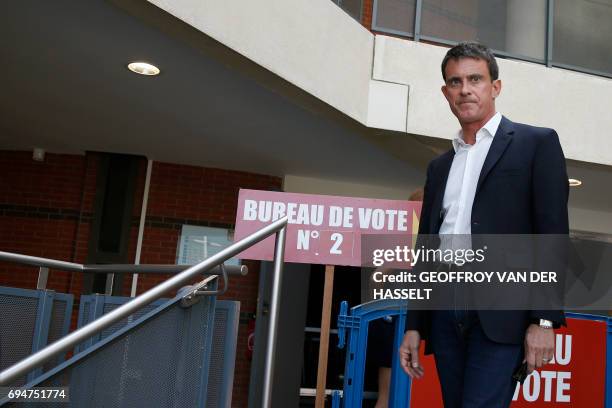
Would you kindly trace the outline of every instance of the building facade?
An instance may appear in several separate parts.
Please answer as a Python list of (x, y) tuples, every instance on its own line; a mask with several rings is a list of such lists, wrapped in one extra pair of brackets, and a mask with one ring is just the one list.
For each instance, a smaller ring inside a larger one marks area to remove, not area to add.
[[(609, 238), (612, 232), (612, 149), (608, 148), (612, 118), (609, 112), (612, 99), (612, 2), (589, 0), (479, 0), (270, 0), (263, 2), (182, 0), (41, 1), (31, 0), (3, 6), (0, 29), (4, 41), (2, 71), (5, 81), (0, 106), (0, 250), (82, 263), (134, 263), (139, 252), (141, 264), (173, 264), (179, 262), (181, 235), (186, 225), (232, 235), (239, 188), (379, 198), (405, 199), (424, 183), (427, 162), (447, 149), (458, 127), (441, 93), (440, 64), (447, 47), (461, 40), (480, 40), (498, 53), (503, 90), (497, 108), (513, 120), (557, 129), (566, 156), (569, 176), (583, 183), (570, 192), (570, 224), (573, 231)], [(242, 302), (233, 400), (236, 407), (249, 406), (249, 385), (259, 373), (251, 367), (247, 341), (261, 302), (260, 262), (245, 260), (250, 274), (234, 280), (224, 297)], [(91, 277), (51, 270), (48, 288), (77, 295), (106, 290), (107, 277)], [(37, 270), (3, 263), (0, 267), (0, 285), (36, 288)], [(290, 361), (296, 372), (284, 384), (283, 402), (294, 406), (303, 387), (302, 354)], [(125, 66), (132, 61), (149, 61), (161, 69), (160, 75), (148, 78), (131, 73)], [(306, 304), (318, 295), (288, 283), (287, 294)], [(129, 276), (112, 281), (113, 294), (129, 296), (132, 280)], [(307, 310), (299, 316), (298, 332), (289, 334), (291, 341), (303, 342)], [(138, 294), (160, 282), (164, 277), (139, 277)], [(45, 150), (43, 161), (33, 160), (33, 148)], [(140, 247), (137, 233), (142, 222), (145, 226)], [(140, 216), (144, 199), (148, 202), (144, 219)], [(151, 171), (150, 184), (146, 186), (147, 165)], [(313, 277), (300, 277), (316, 287)], [(321, 274), (319, 266), (306, 273)]]

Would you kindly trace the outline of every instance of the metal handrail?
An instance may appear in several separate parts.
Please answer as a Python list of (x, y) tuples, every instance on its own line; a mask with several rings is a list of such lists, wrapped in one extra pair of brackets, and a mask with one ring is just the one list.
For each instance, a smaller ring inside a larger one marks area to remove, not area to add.
[(38, 257), (26, 255), (12, 253), (0, 251), (0, 260), (34, 266), (50, 268), (74, 272), (83, 272), (84, 268), (84, 265), (70, 262), (56, 260)]
[[(4, 261), (22, 264), (72, 272), (91, 273), (128, 273), (151, 274), (165, 274), (181, 272), (194, 265), (158, 265), (146, 264), (142, 265), (126, 264), (93, 264), (87, 265), (45, 258), (0, 251), (0, 261)], [(240, 275), (245, 276), (248, 272), (248, 268), (244, 265), (225, 265), (226, 271), (229, 275)], [(209, 274), (220, 274), (219, 266), (216, 266), (207, 272)]]
[[(128, 316), (161, 297), (168, 292), (177, 289), (185, 284), (194, 277), (215, 266), (219, 265), (269, 236), (276, 233), (274, 262), (275, 280), (272, 299), (268, 350), (273, 352), (275, 347), (276, 328), (278, 313), (279, 285), (282, 267), (284, 260), (284, 247), (286, 226), (288, 221), (287, 217), (283, 217), (215, 254), (198, 264), (193, 266), (161, 283), (125, 304), (51, 344), (1, 372), (0, 373), (0, 386), (5, 386), (63, 352), (67, 351), (83, 341)], [(269, 395), (269, 390), (271, 386), (271, 366), (266, 365), (266, 379), (264, 395)], [(269, 407), (269, 403), (263, 406)]]

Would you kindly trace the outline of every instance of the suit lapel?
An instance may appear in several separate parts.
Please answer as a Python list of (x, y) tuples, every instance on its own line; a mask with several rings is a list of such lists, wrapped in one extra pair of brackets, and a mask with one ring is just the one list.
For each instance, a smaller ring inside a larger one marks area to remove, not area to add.
[(454, 156), (454, 150), (450, 149), (442, 158), (438, 172), (436, 176), (438, 178), (437, 187), (434, 198), (430, 220), (430, 229), (431, 233), (438, 233), (440, 225), (442, 203), (445, 191), (446, 184), (447, 182)]
[(511, 141), (511, 134), (514, 133), (512, 122), (503, 116), (499, 126), (484, 162), (479, 177), (475, 194), (477, 195), (484, 181), (492, 169), (503, 154)]

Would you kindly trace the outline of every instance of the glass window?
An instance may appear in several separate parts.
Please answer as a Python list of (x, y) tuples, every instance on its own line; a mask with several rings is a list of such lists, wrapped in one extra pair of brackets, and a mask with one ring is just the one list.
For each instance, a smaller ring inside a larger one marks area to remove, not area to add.
[(337, 0), (337, 4), (347, 13), (356, 20), (359, 21), (361, 20), (362, 0)]
[[(183, 225), (177, 251), (177, 264), (182, 265), (191, 265), (196, 264), (212, 256), (231, 245), (233, 242), (233, 232), (224, 228), (217, 228), (187, 225)], [(229, 265), (239, 265), (239, 261), (236, 257), (224, 262)]]
[(415, 7), (415, 0), (375, 0), (374, 5), (374, 10), (373, 29), (379, 31), (400, 34), (412, 35), (414, 31)]
[(556, 0), (554, 13), (553, 58), (554, 62), (612, 74), (612, 0)]
[(504, 52), (514, 55), (544, 61), (546, 40), (546, 0), (423, 0), (421, 26), (421, 34), (425, 37), (429, 37), (457, 42), (469, 40), (480, 41), (495, 50)]

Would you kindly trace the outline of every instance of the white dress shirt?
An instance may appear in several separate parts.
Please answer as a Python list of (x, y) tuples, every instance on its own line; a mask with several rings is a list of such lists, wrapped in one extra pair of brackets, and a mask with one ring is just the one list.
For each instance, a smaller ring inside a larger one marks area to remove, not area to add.
[(461, 130), (452, 141), (455, 153), (449, 174), (442, 203), (443, 219), (439, 234), (471, 234), (471, 215), (477, 184), (484, 162), (503, 116), (498, 111), (476, 134), (476, 142), (472, 145), (466, 144)]

